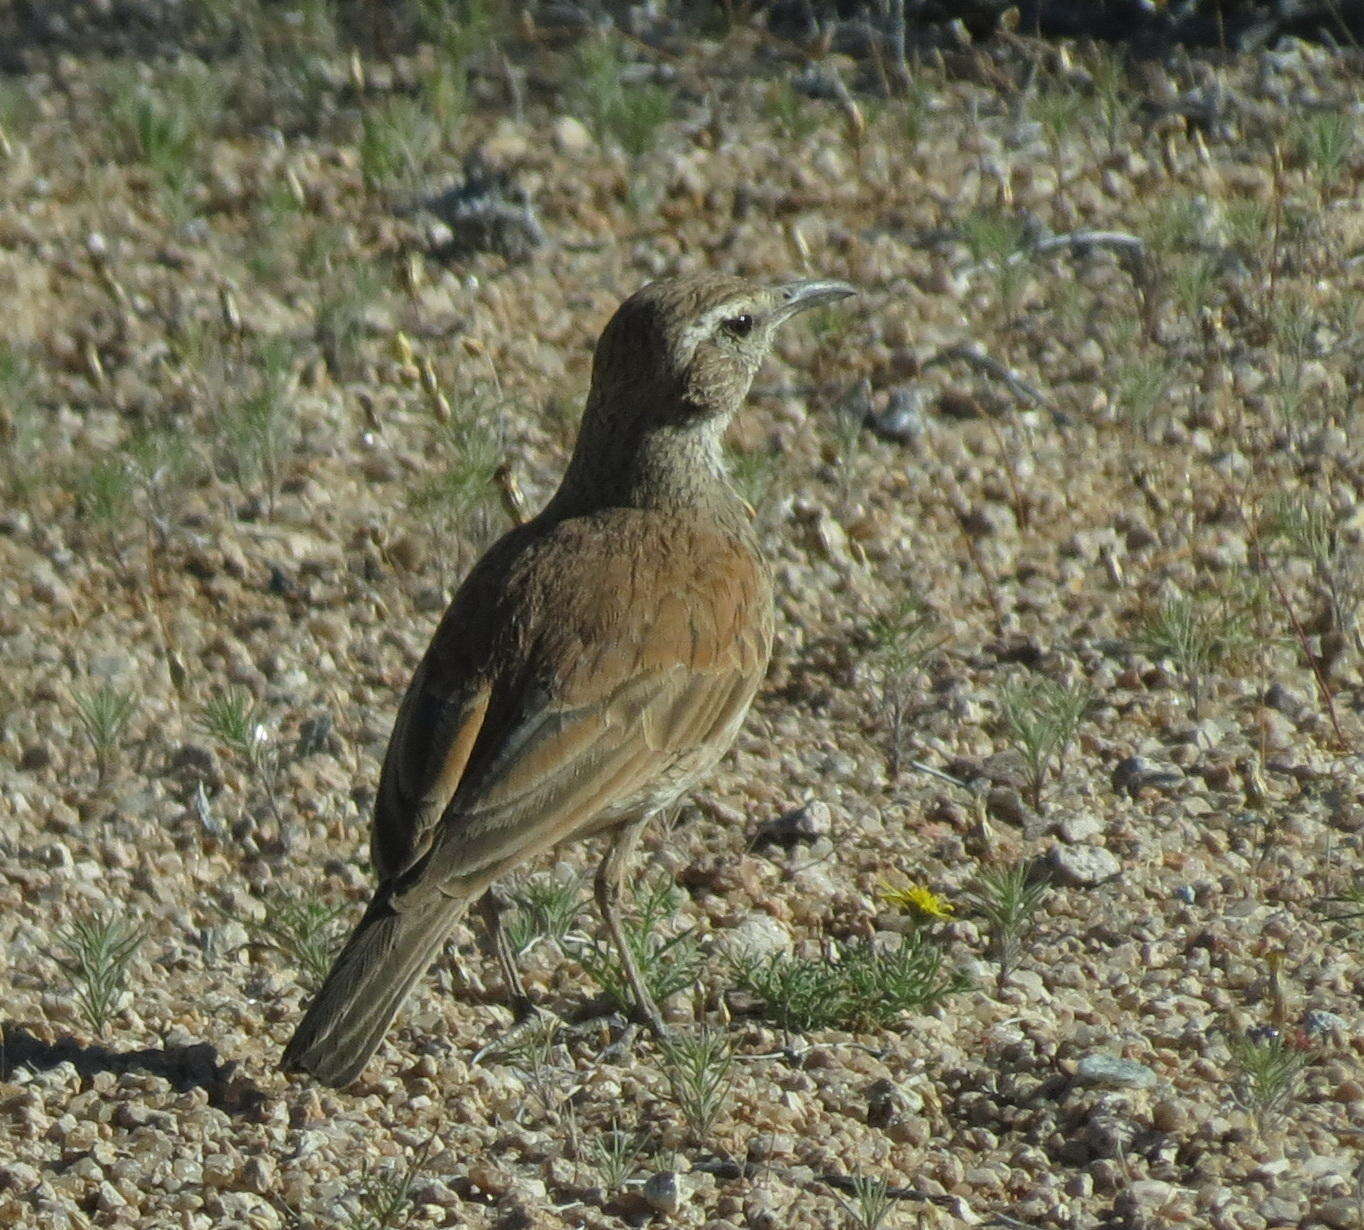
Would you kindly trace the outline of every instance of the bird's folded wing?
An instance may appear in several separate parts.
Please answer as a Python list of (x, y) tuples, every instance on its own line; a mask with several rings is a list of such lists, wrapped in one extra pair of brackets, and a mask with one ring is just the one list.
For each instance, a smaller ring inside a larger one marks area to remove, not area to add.
[(492, 689), (485, 681), (470, 680), (450, 694), (430, 680), (427, 660), (422, 661), (401, 704), (387, 752), (378, 790), (371, 842), (371, 858), (380, 880), (392, 879), (410, 868), (429, 848), (434, 829), (459, 786), (471, 754), (482, 730)]
[(432, 831), (429, 850), (408, 876), (395, 904), (407, 896), (424, 897), (430, 891), (459, 891), (463, 878), (550, 846), (616, 813), (653, 810), (688, 785), (699, 769), (724, 751), (759, 681), (766, 659), (766, 646), (757, 632), (736, 637), (727, 652), (715, 655), (707, 669), (697, 670), (690, 660), (637, 672), (606, 692), (598, 675), (593, 697), (582, 704), (531, 702), (520, 707), (521, 716), (496, 740), (497, 752), (462, 782)]

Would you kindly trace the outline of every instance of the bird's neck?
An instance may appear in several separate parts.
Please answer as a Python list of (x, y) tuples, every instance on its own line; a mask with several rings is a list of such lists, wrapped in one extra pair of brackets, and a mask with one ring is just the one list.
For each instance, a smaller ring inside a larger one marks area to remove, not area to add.
[(728, 416), (719, 415), (699, 421), (693, 418), (643, 431), (631, 424), (629, 415), (598, 418), (589, 407), (575, 450), (551, 507), (564, 516), (610, 507), (675, 510), (726, 517), (742, 505), (727, 476), (723, 462), (721, 440)]

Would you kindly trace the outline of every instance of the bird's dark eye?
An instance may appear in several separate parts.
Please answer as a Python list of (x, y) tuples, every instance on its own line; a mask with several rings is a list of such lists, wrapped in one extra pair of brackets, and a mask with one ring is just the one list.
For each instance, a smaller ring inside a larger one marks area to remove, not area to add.
[(753, 316), (746, 314), (741, 314), (734, 317), (725, 319), (722, 323), (724, 330), (732, 336), (740, 338), (745, 337), (752, 332), (754, 324)]

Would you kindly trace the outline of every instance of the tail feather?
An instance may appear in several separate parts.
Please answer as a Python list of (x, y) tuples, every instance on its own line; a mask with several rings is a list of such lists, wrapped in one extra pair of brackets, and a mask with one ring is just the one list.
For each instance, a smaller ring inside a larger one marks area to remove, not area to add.
[(468, 904), (436, 895), (433, 902), (407, 910), (396, 910), (387, 893), (380, 891), (349, 938), (299, 1024), (282, 1057), (281, 1066), (286, 1071), (307, 1071), (323, 1084), (341, 1088), (356, 1079), (382, 1039), (417, 979), (423, 974)]

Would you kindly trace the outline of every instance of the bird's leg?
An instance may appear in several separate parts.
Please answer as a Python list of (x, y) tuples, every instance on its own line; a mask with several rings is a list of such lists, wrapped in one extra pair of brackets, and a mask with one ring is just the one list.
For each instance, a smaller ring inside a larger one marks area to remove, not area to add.
[(478, 909), (487, 930), (488, 939), (498, 962), (514, 1018), (517, 1023), (534, 1014), (535, 1007), (527, 992), (515, 961), (503, 922), (504, 915), (511, 903), (506, 894), (494, 884), (488, 888), (480, 899)]
[(513, 1012), (513, 1021), (509, 1029), (490, 1041), (473, 1056), (471, 1062), (476, 1065), (491, 1053), (505, 1050), (513, 1045), (537, 1023), (554, 1017), (532, 1001), (526, 990), (515, 961), (503, 922), (503, 916), (510, 903), (504, 892), (492, 885), (481, 897), (477, 908), (483, 919), (505, 983), (509, 1005)]
[(642, 978), (635, 958), (626, 940), (620, 914), (621, 885), (624, 869), (648, 820), (648, 815), (617, 827), (611, 834), (607, 851), (597, 871), (595, 882), (595, 898), (617, 951), (640, 1013), (657, 1038), (666, 1038), (667, 1032), (658, 1009)]

